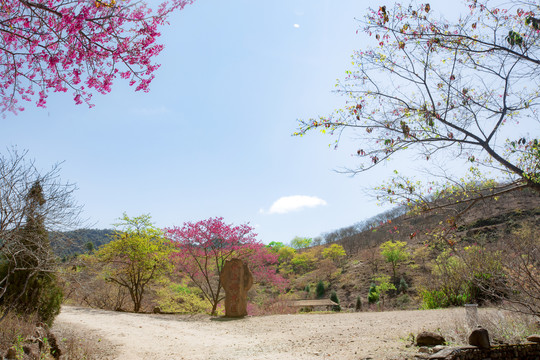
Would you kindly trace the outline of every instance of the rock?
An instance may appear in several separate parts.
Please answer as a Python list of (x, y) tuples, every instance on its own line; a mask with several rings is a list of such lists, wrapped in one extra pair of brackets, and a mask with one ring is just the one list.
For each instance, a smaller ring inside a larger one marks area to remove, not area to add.
[(38, 342), (34, 342), (36, 343), (30, 343), (26, 344), (23, 346), (23, 350), (25, 354), (30, 359), (35, 360), (39, 360), (40, 358), (40, 346)]
[(429, 347), (423, 346), (418, 349), (418, 352), (423, 353), (431, 354), (432, 352), (432, 351)]
[(531, 342), (540, 343), (540, 335), (536, 334), (535, 334), (528, 336), (526, 339)]
[(442, 345), (438, 345), (434, 347), (433, 348), (433, 353), (436, 353), (447, 348), (446, 346)]
[(445, 339), (441, 335), (431, 332), (422, 332), (418, 334), (416, 338), (416, 342), (417, 346), (431, 346), (442, 345), (446, 343)]
[(454, 348), (445, 348), (435, 353), (428, 358), (431, 360), (436, 360), (441, 359), (439, 360), (445, 359), (459, 351)]
[(491, 348), (488, 331), (481, 327), (476, 328), (478, 329), (473, 330), (469, 337), (468, 341), (470, 345), (476, 346), (480, 348), (487, 349)]

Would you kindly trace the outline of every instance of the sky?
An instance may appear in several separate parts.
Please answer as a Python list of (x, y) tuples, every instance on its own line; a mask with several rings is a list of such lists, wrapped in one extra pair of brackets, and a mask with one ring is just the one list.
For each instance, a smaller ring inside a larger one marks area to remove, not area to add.
[[(94, 108), (74, 104), (71, 94), (50, 94), (46, 110), (27, 104), (24, 112), (1, 119), (0, 148), (15, 146), (20, 150), (26, 149), (39, 168), (46, 170), (56, 163), (61, 163), (61, 179), (77, 184), (75, 199), (84, 206), (83, 216), (90, 228), (110, 228), (125, 211), (130, 217), (149, 213), (158, 227), (180, 226), (187, 221), (194, 222), (212, 217), (223, 217), (225, 222), (235, 224), (249, 223), (264, 243), (275, 241), (287, 243), (296, 236), (311, 237), (359, 222), (388, 209), (377, 205), (369, 191), (393, 171), (391, 164), (353, 177), (335, 171), (355, 164), (353, 157), (354, 139), (346, 137), (337, 151), (330, 145), (335, 139), (314, 133), (303, 137), (291, 136), (297, 129), (297, 119), (328, 114), (345, 103), (345, 99), (333, 92), (336, 82), (350, 68), (352, 51), (368, 46), (370, 38), (359, 30), (359, 22), (368, 8), (383, 5), (372, 1), (352, 0), (287, 0), (265, 1), (241, 0), (200, 0), (172, 15), (159, 40), (166, 47), (156, 60), (161, 65), (148, 93), (135, 92), (125, 81), (117, 80), (110, 95), (93, 95)], [(432, 10), (455, 11), (456, 7), (432, 1)]]

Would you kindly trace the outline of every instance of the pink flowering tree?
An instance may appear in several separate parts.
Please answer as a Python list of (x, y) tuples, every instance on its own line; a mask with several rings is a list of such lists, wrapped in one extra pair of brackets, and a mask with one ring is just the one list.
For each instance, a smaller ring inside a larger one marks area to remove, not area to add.
[[(376, 189), (379, 199), (412, 206), (422, 210), (446, 208), (454, 212), (448, 222), (453, 227), (460, 214), (482, 198), (522, 188), (529, 188), (540, 192), (540, 126), (538, 114), (540, 107), (540, 7), (537, 1), (527, 0), (507, 3), (505, 8), (498, 8), (488, 1), (468, 0), (459, 20), (448, 21), (443, 18), (440, 10), (427, 4), (382, 6), (368, 12), (360, 26), (371, 44), (353, 54), (353, 67), (337, 85), (337, 91), (347, 99), (342, 107), (329, 115), (300, 121), (299, 136), (314, 131), (335, 135), (336, 143), (347, 133), (357, 139), (358, 146), (353, 154), (358, 160), (358, 166), (347, 170), (354, 174), (364, 172), (398, 157), (407, 157), (411, 162), (428, 170), (428, 181), (418, 181), (410, 170), (402, 170)], [(458, 173), (445, 165), (451, 162), (469, 171)], [(457, 200), (462, 204), (455, 213)]]
[(169, 3), (163, 3), (154, 12), (142, 2), (127, 0), (117, 1), (113, 0), (6, 0), (0, 4), (0, 51), (1, 61), (0, 112), (10, 111), (14, 113), (24, 110), (21, 101), (36, 101), (38, 107), (45, 107), (47, 94), (51, 92), (70, 92), (76, 104), (86, 103), (90, 105), (92, 93), (109, 94), (114, 80), (119, 77), (128, 81), (137, 90), (147, 91), (158, 65), (152, 60), (164, 47), (155, 41), (160, 36), (159, 27), (165, 24), (167, 15), (182, 8), (195, 0), (173, 0)]
[(175, 244), (177, 250), (172, 254), (172, 260), (179, 275), (188, 277), (194, 285), (199, 288), (212, 307), (211, 314), (215, 316), (218, 303), (225, 297), (219, 276), (226, 260), (238, 257), (247, 263), (254, 277), (255, 282), (264, 283), (282, 288), (285, 286), (285, 280), (276, 273), (277, 255), (268, 250), (262, 243), (258, 241), (252, 227), (246, 224), (236, 226), (231, 224), (226, 224), (222, 218), (210, 218), (195, 223), (187, 222), (181, 227), (164, 228), (165, 236)]

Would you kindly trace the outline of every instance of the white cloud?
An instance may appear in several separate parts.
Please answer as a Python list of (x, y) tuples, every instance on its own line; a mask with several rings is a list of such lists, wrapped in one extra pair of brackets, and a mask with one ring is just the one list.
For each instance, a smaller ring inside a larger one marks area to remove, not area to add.
[(270, 208), (267, 213), (270, 214), (283, 214), (304, 209), (305, 208), (309, 208), (327, 205), (326, 201), (317, 197), (311, 196), (296, 195), (290, 196), (282, 197), (275, 201)]
[(293, 27), (296, 28), (300, 28), (300, 25), (298, 24), (294, 24)]

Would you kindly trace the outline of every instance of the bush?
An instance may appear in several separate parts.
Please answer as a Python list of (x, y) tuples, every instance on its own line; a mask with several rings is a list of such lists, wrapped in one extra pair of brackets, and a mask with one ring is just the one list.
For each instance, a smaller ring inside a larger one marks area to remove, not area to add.
[(376, 286), (374, 283), (372, 283), (369, 290), (368, 297), (368, 303), (371, 304), (377, 303), (379, 300), (379, 295), (377, 291)]
[(362, 311), (362, 301), (360, 295), (358, 295), (356, 299), (355, 310), (358, 311)]
[(426, 289), (421, 291), (422, 302), (421, 309), (431, 309), (444, 308), (452, 306), (462, 306), (467, 303), (471, 303), (471, 296), (467, 293), (460, 294), (456, 295), (452, 295), (447, 292), (443, 290), (428, 290)]
[(316, 292), (317, 298), (322, 298), (324, 295), (326, 290), (323, 282), (321, 281), (320, 280), (317, 284), (316, 288)]
[[(10, 284), (0, 302), (0, 305), (9, 306), (13, 306), (13, 309), (19, 314), (28, 316), (36, 314), (39, 321), (51, 325), (55, 317), (59, 314), (61, 305), (63, 298), (63, 292), (58, 283), (55, 273), (39, 272), (28, 279), (29, 272), (23, 270), (14, 272), (10, 280)], [(0, 269), (1, 274), (5, 269)]]
[(401, 277), (398, 287), (398, 291), (403, 293), (407, 291), (409, 286), (404, 278), (405, 277)]
[(410, 304), (411, 300), (408, 294), (402, 294), (396, 298), (396, 307), (398, 307), (400, 309), (406, 309), (409, 304)]
[(162, 280), (156, 290), (158, 306), (162, 312), (169, 313), (184, 313), (189, 314), (209, 312), (211, 308), (210, 303), (202, 298), (202, 292), (197, 288), (188, 287), (186, 283), (174, 283), (168, 280)]
[(333, 305), (332, 307), (332, 311), (336, 311), (337, 312), (341, 311), (341, 307), (339, 304), (340, 303), (338, 297), (337, 298), (337, 293), (334, 291), (333, 290), (330, 297), (330, 301), (331, 300), (338, 304), (337, 305)]
[(63, 299), (63, 292), (56, 280), (56, 276), (52, 274), (47, 274), (45, 278), (38, 279), (37, 285), (40, 289), (40, 294), (36, 300), (37, 306), (37, 314), (40, 320), (50, 326), (56, 316), (60, 313), (60, 309)]

